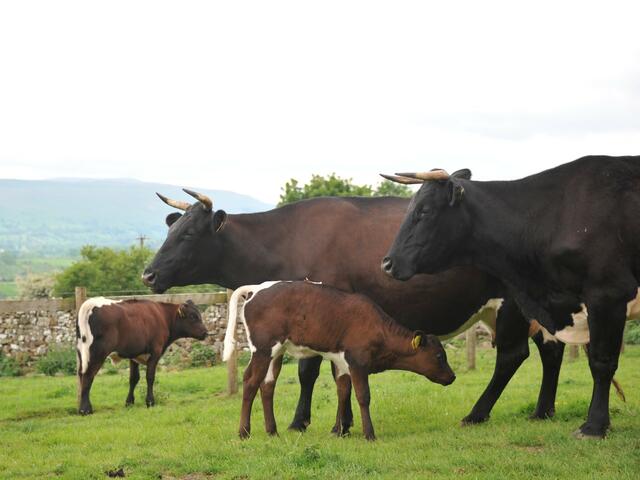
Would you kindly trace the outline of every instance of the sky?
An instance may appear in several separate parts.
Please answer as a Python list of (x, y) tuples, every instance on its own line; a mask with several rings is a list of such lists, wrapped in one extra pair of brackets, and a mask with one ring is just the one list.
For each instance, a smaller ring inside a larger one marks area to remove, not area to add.
[(275, 204), (287, 179), (308, 180), (311, 175), (336, 173), (357, 183), (377, 184), (380, 172), (470, 168), (477, 180), (518, 178), (590, 154), (640, 154), (640, 2), (604, 2), (388, 1), (259, 2), (9, 1), (0, 2), (0, 178), (115, 177), (236, 191)]

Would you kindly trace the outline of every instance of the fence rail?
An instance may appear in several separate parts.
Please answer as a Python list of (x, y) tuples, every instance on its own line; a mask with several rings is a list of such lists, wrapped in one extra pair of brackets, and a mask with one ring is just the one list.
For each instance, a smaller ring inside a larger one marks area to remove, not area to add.
[[(82, 302), (82, 300), (76, 303), (76, 298), (56, 298), (52, 299), (44, 298), (42, 299), (14, 300), (0, 300), (0, 314), (16, 312), (43, 311), (51, 312), (69, 310), (77, 310)], [(227, 294), (223, 292), (218, 292), (214, 293), (193, 293), (159, 294), (109, 296), (109, 298), (120, 300), (128, 300), (133, 299), (172, 303), (183, 303), (190, 299), (196, 304), (200, 305), (226, 303), (227, 299)]]

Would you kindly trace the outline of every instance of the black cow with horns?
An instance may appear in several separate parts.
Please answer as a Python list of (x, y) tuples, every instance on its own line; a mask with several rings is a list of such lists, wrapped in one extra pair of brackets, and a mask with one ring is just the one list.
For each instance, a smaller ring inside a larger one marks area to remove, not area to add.
[[(477, 315), (490, 300), (503, 297), (503, 286), (493, 277), (473, 267), (458, 268), (438, 275), (420, 275), (407, 282), (394, 281), (380, 270), (379, 263), (399, 228), (410, 201), (400, 198), (319, 198), (302, 201), (261, 213), (232, 215), (213, 208), (212, 202), (207, 196), (188, 190), (184, 190), (199, 201), (193, 205), (159, 196), (168, 205), (184, 211), (171, 213), (166, 219), (169, 229), (166, 240), (143, 275), (144, 283), (158, 293), (172, 286), (205, 283), (214, 283), (233, 289), (270, 280), (302, 280), (307, 278), (327, 284), (347, 292), (357, 292), (367, 296), (405, 327), (441, 336), (451, 335), (477, 319)], [(528, 324), (512, 301), (506, 300), (498, 313), (496, 342), (498, 351), (495, 373), (489, 385), (463, 423), (477, 423), (488, 419), (491, 410), (509, 380), (528, 355)], [(533, 418), (545, 418), (553, 416), (556, 391), (563, 350), (562, 343), (544, 343), (541, 333), (534, 337), (543, 361), (543, 381)], [(312, 389), (319, 373), (321, 356), (299, 362), (300, 398), (290, 429), (304, 431), (310, 422)], [(348, 431), (352, 418), (350, 401), (342, 431)]]
[(476, 266), (501, 279), (525, 316), (536, 319), (551, 333), (573, 323), (570, 315), (586, 305), (590, 336), (589, 363), (594, 383), (593, 393), (587, 419), (575, 434), (579, 438), (603, 438), (610, 424), (609, 394), (612, 378), (617, 368), (627, 310), (627, 303), (635, 298), (640, 280), (640, 156), (613, 157), (589, 156), (520, 180), (484, 182), (470, 181), (470, 170), (461, 170), (449, 175), (442, 170), (384, 177), (403, 183), (424, 183), (413, 200), (392, 246), (382, 263), (382, 269), (393, 278), (407, 280), (417, 273), (433, 274), (462, 266)]

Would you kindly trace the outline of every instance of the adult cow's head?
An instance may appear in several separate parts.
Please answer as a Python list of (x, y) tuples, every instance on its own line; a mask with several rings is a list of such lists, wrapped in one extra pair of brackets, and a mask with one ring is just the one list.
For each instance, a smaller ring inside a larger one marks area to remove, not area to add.
[(223, 210), (213, 211), (213, 205), (211, 199), (205, 195), (185, 189), (186, 193), (196, 198), (198, 202), (192, 205), (186, 202), (173, 200), (157, 194), (163, 202), (184, 212), (183, 214), (176, 212), (169, 214), (166, 219), (169, 230), (167, 237), (151, 263), (145, 270), (142, 276), (143, 282), (157, 293), (161, 293), (171, 287), (199, 283), (206, 283), (211, 263), (216, 261), (213, 257), (215, 253), (211, 246), (219, 232), (224, 227), (227, 215)]
[(394, 175), (382, 175), (383, 177), (396, 182), (406, 184), (422, 183), (422, 186), (410, 202), (406, 216), (390, 250), (382, 262), (381, 268), (385, 273), (398, 280), (407, 280), (417, 273), (437, 273), (449, 267), (453, 260), (453, 252), (458, 250), (466, 239), (470, 230), (470, 218), (466, 210), (461, 207), (465, 193), (464, 184), (471, 176), (471, 172), (465, 168), (450, 175), (445, 170), (433, 170), (429, 172), (413, 173), (402, 173)]

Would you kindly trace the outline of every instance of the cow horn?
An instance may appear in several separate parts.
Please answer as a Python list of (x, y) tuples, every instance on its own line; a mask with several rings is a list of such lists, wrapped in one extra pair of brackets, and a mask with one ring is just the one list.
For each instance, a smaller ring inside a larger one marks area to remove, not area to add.
[(195, 198), (202, 203), (206, 210), (212, 210), (213, 203), (211, 199), (207, 196), (203, 194), (184, 188), (183, 191), (191, 196)]
[(162, 201), (168, 205), (181, 210), (186, 211), (191, 205), (187, 202), (179, 201), (168, 198), (157, 192), (156, 193), (156, 194)]
[(379, 175), (386, 179), (392, 181), (396, 183), (407, 184), (419, 184), (423, 183), (423, 180), (394, 175), (381, 174)]
[(424, 172), (400, 173), (396, 173), (396, 175), (403, 177), (419, 179), (424, 181), (431, 180), (445, 180), (449, 179), (450, 175), (446, 171), (441, 169)]

